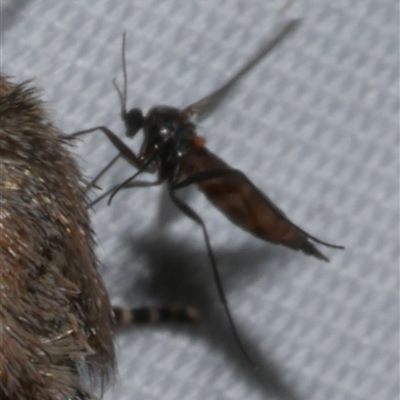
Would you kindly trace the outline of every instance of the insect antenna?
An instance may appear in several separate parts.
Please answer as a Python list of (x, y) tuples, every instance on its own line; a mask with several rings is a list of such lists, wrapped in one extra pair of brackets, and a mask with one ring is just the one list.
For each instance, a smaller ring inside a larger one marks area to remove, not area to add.
[(127, 76), (126, 59), (125, 55), (126, 43), (126, 32), (123, 33), (122, 48), (122, 53), (121, 57), (122, 57), (123, 80), (123, 91), (118, 87), (117, 82), (115, 77), (113, 80), (113, 84), (118, 94), (120, 100), (121, 110), (121, 115), (124, 120), (127, 113), (126, 109), (127, 97)]

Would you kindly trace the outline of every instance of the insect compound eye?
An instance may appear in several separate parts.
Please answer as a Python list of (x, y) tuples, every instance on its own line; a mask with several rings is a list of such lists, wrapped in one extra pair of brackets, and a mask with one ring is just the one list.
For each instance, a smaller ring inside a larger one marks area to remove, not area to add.
[(136, 135), (138, 131), (142, 128), (144, 120), (142, 110), (135, 108), (127, 112), (123, 117), (127, 130), (126, 134), (128, 137), (132, 137)]

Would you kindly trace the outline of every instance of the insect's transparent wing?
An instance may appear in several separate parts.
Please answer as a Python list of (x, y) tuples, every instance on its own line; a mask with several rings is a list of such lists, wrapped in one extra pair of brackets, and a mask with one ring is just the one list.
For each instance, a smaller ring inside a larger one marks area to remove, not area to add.
[(188, 106), (182, 110), (183, 115), (188, 119), (189, 119), (196, 115), (198, 121), (204, 120), (206, 118), (226, 99), (236, 85), (236, 83), (272, 50), (278, 44), (298, 27), (301, 20), (297, 19), (287, 21), (279, 27), (278, 31), (274, 37), (268, 40), (264, 44), (251, 60), (242, 67), (234, 76), (218, 89), (200, 100)]

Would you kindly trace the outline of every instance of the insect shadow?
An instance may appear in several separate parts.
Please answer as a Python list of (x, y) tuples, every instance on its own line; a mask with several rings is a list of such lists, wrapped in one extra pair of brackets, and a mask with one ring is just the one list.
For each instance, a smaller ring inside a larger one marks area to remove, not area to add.
[[(248, 329), (241, 329), (241, 335), (250, 354), (258, 354), (256, 361), (258, 370), (256, 374), (243, 364), (241, 354), (235, 351), (236, 341), (226, 339), (226, 321), (221, 316), (221, 307), (216, 302), (216, 296), (209, 284), (210, 276), (209, 271), (200, 267), (204, 262), (206, 257), (199, 248), (188, 241), (186, 243), (174, 240), (167, 232), (160, 232), (154, 228), (140, 236), (128, 237), (124, 234), (124, 248), (129, 249), (126, 260), (139, 256), (146, 264), (146, 273), (132, 277), (122, 294), (128, 303), (133, 303), (139, 299), (150, 298), (162, 304), (172, 304), (189, 303), (198, 309), (204, 317), (205, 322), (200, 329), (185, 328), (184, 334), (193, 337), (195, 341), (205, 341), (216, 352), (223, 353), (233, 371), (239, 371), (240, 380), (250, 387), (258, 387), (268, 397), (290, 400), (301, 400), (295, 389), (282, 378), (283, 373), (280, 366), (259, 347), (258, 342)], [(281, 264), (282, 253), (279, 249), (262, 247), (257, 242), (230, 249), (217, 250), (216, 255), (220, 263), (220, 271), (228, 291), (238, 290), (250, 281), (258, 281), (261, 276), (265, 279), (275, 281), (283, 279), (282, 268), (277, 269), (276, 264)], [(167, 327), (170, 333), (182, 334), (182, 327), (172, 324)], [(246, 271), (239, 267), (240, 264), (247, 264)], [(166, 329), (153, 324), (152, 329)], [(135, 334), (142, 335), (135, 327)], [(232, 269), (232, 264), (238, 267)]]
[[(206, 227), (202, 219), (189, 205), (176, 195), (177, 190), (194, 185), (206, 196), (209, 201), (233, 223), (257, 237), (265, 241), (286, 246), (325, 261), (330, 261), (312, 242), (333, 248), (342, 249), (343, 247), (325, 242), (311, 235), (290, 221), (288, 217), (239, 170), (232, 168), (205, 147), (205, 139), (197, 135), (194, 119), (200, 121), (209, 116), (228, 96), (241, 78), (252, 69), (274, 48), (298, 26), (300, 20), (291, 20), (283, 24), (272, 39), (266, 42), (250, 61), (245, 64), (236, 74), (221, 87), (209, 95), (182, 109), (165, 106), (155, 106), (144, 116), (141, 109), (134, 108), (127, 111), (127, 77), (125, 57), (125, 33), (123, 37), (122, 56), (124, 83), (122, 92), (113, 80), (114, 85), (119, 94), (121, 105), (121, 116), (125, 124), (127, 137), (132, 138), (142, 129), (144, 138), (138, 155), (105, 126), (99, 126), (72, 134), (75, 137), (97, 131), (104, 133), (120, 153), (94, 178), (93, 184), (121, 157), (138, 170), (128, 179), (112, 188), (94, 201), (93, 205), (110, 194), (108, 204), (120, 189), (155, 186), (166, 183), (169, 196), (178, 209), (201, 227), (219, 295), (235, 337), (243, 353), (254, 367), (254, 365), (244, 348), (234, 324), (223, 289), (215, 258)], [(134, 181), (142, 172), (157, 173), (157, 179), (153, 181)]]

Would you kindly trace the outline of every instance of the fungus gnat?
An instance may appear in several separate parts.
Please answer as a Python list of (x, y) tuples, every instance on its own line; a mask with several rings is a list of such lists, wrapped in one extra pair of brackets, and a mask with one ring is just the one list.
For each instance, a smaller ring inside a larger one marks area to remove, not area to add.
[[(234, 334), (244, 354), (249, 358), (242, 345), (229, 310), (206, 227), (200, 216), (187, 204), (175, 194), (178, 189), (194, 185), (206, 196), (208, 200), (234, 224), (265, 241), (286, 246), (294, 250), (298, 250), (324, 261), (329, 261), (327, 257), (319, 251), (313, 242), (329, 247), (339, 249), (344, 247), (327, 243), (311, 235), (290, 221), (288, 217), (240, 171), (231, 167), (211, 152), (204, 146), (205, 140), (196, 134), (196, 126), (193, 121), (194, 117), (199, 121), (209, 116), (228, 96), (241, 78), (256, 66), (268, 53), (297, 27), (299, 20), (291, 20), (282, 26), (273, 39), (265, 43), (252, 59), (243, 66), (230, 80), (217, 90), (200, 100), (181, 109), (163, 105), (152, 107), (145, 116), (141, 109), (135, 108), (127, 111), (127, 78), (125, 56), (125, 34), (123, 38), (122, 58), (124, 79), (123, 92), (118, 87), (115, 80), (113, 82), (119, 94), (121, 105), (121, 115), (126, 127), (126, 135), (132, 139), (142, 129), (144, 137), (139, 153), (135, 154), (127, 145), (105, 126), (99, 126), (73, 134), (74, 137), (97, 131), (104, 133), (120, 153), (97, 175), (96, 180), (115, 162), (117, 158), (122, 157), (137, 169), (136, 173), (128, 179), (112, 188), (94, 201), (92, 205), (110, 194), (109, 203), (117, 192), (122, 189), (160, 185), (165, 182), (170, 198), (180, 211), (199, 225), (203, 232), (220, 299), (224, 307)], [(157, 173), (156, 181), (133, 181), (142, 172)]]

